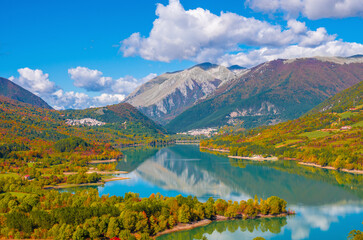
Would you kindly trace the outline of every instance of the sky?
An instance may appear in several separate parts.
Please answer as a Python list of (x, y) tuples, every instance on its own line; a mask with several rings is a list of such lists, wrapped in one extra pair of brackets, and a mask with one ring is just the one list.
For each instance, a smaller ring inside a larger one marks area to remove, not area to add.
[(345, 57), (363, 53), (363, 0), (225, 0), (221, 1), (199, 0), (67, 0), (58, 1), (40, 0), (0, 0), (0, 77), (7, 78), (41, 97), (56, 109), (81, 109), (119, 103), (138, 86), (160, 74), (188, 68), (198, 63), (207, 62), (228, 66), (237, 64), (246, 67), (252, 67), (261, 63), (279, 58), (287, 58), (322, 56), (336, 56)]

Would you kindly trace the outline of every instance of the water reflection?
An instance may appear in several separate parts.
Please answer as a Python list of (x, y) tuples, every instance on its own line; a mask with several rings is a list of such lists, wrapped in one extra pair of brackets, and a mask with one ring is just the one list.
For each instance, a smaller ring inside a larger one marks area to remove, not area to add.
[(252, 239), (258, 236), (264, 237), (266, 239), (291, 239), (295, 240), (310, 239), (346, 239), (350, 230), (354, 228), (360, 228), (363, 209), (362, 205), (343, 205), (341, 206), (329, 205), (317, 207), (311, 207), (291, 206), (299, 213), (295, 216), (290, 216), (286, 218), (247, 220), (239, 220), (220, 222), (214, 222), (209, 225), (188, 231), (174, 233), (164, 236), (159, 237), (158, 240), (177, 239), (200, 239), (205, 235), (209, 240), (226, 239)]
[(161, 239), (199, 239), (204, 235), (209, 239), (252, 239), (258, 235), (268, 239), (346, 239), (351, 229), (360, 229), (363, 218), (363, 176), (360, 176), (298, 165), (294, 162), (282, 161), (261, 163), (243, 160), (236, 160), (204, 152), (200, 152), (197, 146), (182, 145), (163, 148), (132, 149), (125, 151), (126, 159), (118, 163), (118, 169), (129, 171), (129, 180), (110, 182), (99, 188), (100, 194), (123, 195), (127, 192), (138, 192), (141, 197), (147, 197), (154, 193), (160, 192), (163, 196), (194, 195), (203, 201), (210, 197), (228, 199), (237, 201), (249, 199), (255, 196), (265, 198), (275, 195), (285, 199), (288, 203), (290, 208), (297, 212), (297, 216), (280, 219), (268, 219), (241, 221), (216, 222), (204, 227), (185, 232), (176, 233), (162, 237)]
[[(160, 240), (167, 240), (171, 239), (175, 240), (198, 239), (202, 239), (203, 236), (205, 236), (209, 239), (222, 239), (221, 236), (223, 236), (223, 239), (251, 239), (257, 236), (261, 236), (266, 237), (276, 234), (280, 233), (282, 228), (287, 224), (286, 218), (276, 218), (272, 219), (268, 219), (246, 220), (239, 220), (216, 222), (212, 223), (208, 225), (188, 231), (178, 232), (171, 234), (162, 236), (157, 239)], [(229, 236), (225, 234), (227, 232), (232, 234)]]
[[(172, 146), (174, 147), (163, 148), (150, 154), (149, 158), (136, 158), (137, 154), (126, 152), (127, 162), (119, 162), (118, 169), (123, 170), (134, 162), (130, 155), (134, 156), (138, 165), (128, 176), (130, 180), (119, 182), (118, 191), (122, 192), (131, 191), (133, 186), (141, 191), (142, 196), (149, 196), (142, 193), (149, 187), (159, 191), (171, 197), (175, 191), (186, 195), (191, 194), (197, 196), (200, 200), (205, 200), (210, 197), (238, 200), (251, 198), (255, 195), (264, 198), (274, 195), (280, 196), (291, 204), (300, 205), (320, 205), (348, 201), (362, 201), (362, 182), (361, 176), (354, 177), (354, 175), (333, 172), (325, 170), (302, 167), (293, 162), (258, 163), (234, 160), (207, 153), (200, 152), (198, 146)], [(143, 191), (142, 185), (147, 185)]]

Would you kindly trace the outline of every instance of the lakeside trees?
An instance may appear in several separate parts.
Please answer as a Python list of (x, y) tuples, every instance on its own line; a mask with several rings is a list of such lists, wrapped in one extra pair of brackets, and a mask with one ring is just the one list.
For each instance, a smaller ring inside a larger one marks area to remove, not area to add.
[(270, 214), (274, 215), (286, 212), (286, 202), (278, 197), (271, 197), (265, 200), (257, 198), (239, 202), (226, 201), (221, 199), (215, 200), (211, 198), (205, 203), (200, 202), (196, 197), (184, 197), (180, 195), (176, 197), (165, 197), (159, 194), (153, 194), (148, 198), (141, 198), (135, 193), (127, 193), (122, 197), (104, 195), (100, 197), (97, 190), (92, 189), (74, 194), (43, 190), (32, 182), (3, 176), (0, 180), (0, 220), (1, 224), (0, 235), (6, 238), (44, 238), (51, 237), (57, 239), (64, 239), (109, 238), (118, 237), (122, 239), (146, 239), (164, 230), (172, 228), (179, 223), (189, 223), (205, 219), (214, 219), (218, 214), (230, 218), (240, 216), (244, 218), (253, 217), (259, 214), (265, 215)]

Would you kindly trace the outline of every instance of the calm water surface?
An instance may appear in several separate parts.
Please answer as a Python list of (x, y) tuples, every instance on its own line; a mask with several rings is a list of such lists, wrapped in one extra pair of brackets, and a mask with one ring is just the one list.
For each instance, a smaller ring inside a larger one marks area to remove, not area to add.
[(238, 201), (252, 198), (256, 195), (263, 198), (275, 195), (285, 199), (288, 203), (288, 207), (296, 211), (297, 215), (285, 218), (253, 220), (239, 220), (213, 223), (207, 226), (163, 236), (158, 238), (159, 240), (170, 239), (200, 239), (205, 235), (209, 240), (218, 239), (252, 239), (259, 236), (269, 239), (346, 239), (350, 230), (355, 229), (362, 229), (363, 213), (363, 176), (336, 172), (298, 165), (294, 162), (283, 161), (259, 163), (246, 160), (232, 160), (225, 157), (199, 151), (199, 147), (191, 145), (178, 145), (162, 148), (131, 149), (124, 152), (126, 158), (118, 163), (118, 169), (128, 171), (129, 180), (110, 182), (98, 188), (101, 195), (106, 194), (123, 196), (126, 192), (138, 192), (142, 198), (158, 192), (165, 196), (188, 195), (196, 195), (202, 202), (211, 197)]

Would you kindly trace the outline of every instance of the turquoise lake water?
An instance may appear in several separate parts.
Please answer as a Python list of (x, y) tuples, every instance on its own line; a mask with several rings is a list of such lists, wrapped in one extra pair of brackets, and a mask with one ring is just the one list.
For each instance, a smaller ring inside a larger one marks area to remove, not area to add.
[[(200, 239), (205, 235), (209, 240), (220, 239), (252, 239), (259, 236), (269, 239), (292, 239), (296, 240), (309, 239), (346, 239), (351, 229), (363, 229), (363, 176), (356, 175), (298, 165), (294, 162), (287, 161), (265, 162), (256, 162), (245, 160), (235, 160), (225, 157), (199, 151), (199, 146), (191, 145), (177, 145), (161, 148), (131, 149), (124, 151), (125, 157), (118, 165), (118, 169), (130, 172), (119, 176), (130, 177), (128, 180), (109, 182), (98, 188), (100, 195), (106, 194), (122, 196), (127, 192), (138, 192), (142, 198), (158, 192), (165, 196), (188, 195), (197, 196), (199, 200), (204, 201), (211, 197), (237, 201), (249, 199), (256, 195), (260, 198), (265, 198), (275, 195), (285, 199), (288, 203), (288, 207), (296, 211), (297, 215), (284, 218), (252, 220), (239, 220), (220, 222), (215, 222), (207, 226), (163, 236), (157, 239), (161, 240), (170, 239)], [(69, 189), (66, 191), (75, 191), (83, 188)]]

